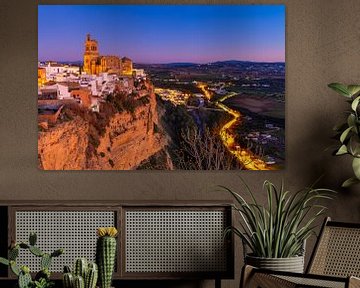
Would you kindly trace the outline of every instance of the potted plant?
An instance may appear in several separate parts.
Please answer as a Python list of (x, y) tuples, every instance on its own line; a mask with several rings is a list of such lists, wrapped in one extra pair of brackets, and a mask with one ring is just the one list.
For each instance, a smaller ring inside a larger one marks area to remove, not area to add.
[(340, 145), (333, 154), (338, 155), (349, 155), (353, 158), (352, 162), (352, 166), (354, 174), (354, 177), (352, 177), (343, 182), (342, 186), (346, 187), (350, 186), (354, 184), (360, 183), (360, 114), (359, 104), (360, 98), (360, 85), (346, 85), (338, 83), (332, 83), (327, 86), (329, 87), (341, 95), (347, 98), (347, 102), (350, 104), (351, 108), (347, 113), (348, 114), (346, 122), (333, 128), (338, 134)]
[[(314, 231), (316, 226), (314, 222), (324, 213), (326, 207), (318, 204), (318, 200), (325, 199), (331, 199), (331, 195), (334, 191), (326, 189), (305, 188), (295, 193), (291, 193), (284, 190), (283, 183), (279, 189), (269, 181), (265, 181), (264, 185), (267, 195), (267, 201), (266, 206), (261, 205), (256, 199), (250, 188), (244, 183), (247, 193), (250, 197), (252, 201), (246, 201), (240, 194), (235, 192), (228, 188), (221, 186), (234, 197), (236, 202), (233, 206), (240, 216), (239, 227), (229, 227), (225, 232), (232, 232), (241, 238), (244, 246), (248, 248), (244, 250), (245, 263), (253, 266), (272, 270), (296, 272), (302, 273), (304, 268), (304, 250), (305, 242)], [(245, 251), (250, 249), (250, 254)]]

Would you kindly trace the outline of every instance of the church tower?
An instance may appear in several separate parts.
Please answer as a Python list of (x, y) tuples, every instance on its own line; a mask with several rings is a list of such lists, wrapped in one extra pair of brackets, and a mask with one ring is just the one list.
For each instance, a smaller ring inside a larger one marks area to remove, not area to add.
[(96, 66), (94, 65), (95, 63), (92, 65), (92, 61), (93, 62), (96, 62), (98, 57), (99, 57), (98, 44), (96, 40), (90, 38), (90, 34), (87, 34), (85, 45), (84, 60), (83, 67), (83, 71), (87, 73), (88, 74), (95, 74), (96, 72), (97, 71), (93, 71), (92, 67)]

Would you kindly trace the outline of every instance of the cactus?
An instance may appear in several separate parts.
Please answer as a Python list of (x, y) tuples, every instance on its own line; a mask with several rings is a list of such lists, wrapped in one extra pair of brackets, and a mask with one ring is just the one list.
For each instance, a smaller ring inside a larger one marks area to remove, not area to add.
[[(51, 264), (52, 258), (59, 256), (64, 253), (62, 249), (55, 250), (52, 254), (45, 253), (35, 246), (37, 238), (36, 233), (31, 233), (29, 237), (29, 244), (23, 242), (17, 243), (14, 241), (11, 242), (8, 253), (8, 259), (0, 257), (0, 263), (9, 266), (12, 271), (18, 278), (18, 284), (19, 288), (39, 287), (51, 287), (52, 282), (50, 280), (50, 273), (49, 269)], [(32, 280), (29, 267), (25, 266), (19, 267), (16, 262), (20, 249), (28, 250), (29, 252), (38, 257), (41, 257), (41, 264), (40, 262), (41, 270), (35, 275), (35, 281)]]
[(15, 261), (19, 254), (19, 246), (16, 245), (16, 246), (8, 251), (8, 255), (10, 261), (11, 260)]
[(32, 232), (31, 232), (29, 236), (29, 243), (31, 246), (35, 246), (37, 241), (37, 237), (36, 233)]
[(35, 275), (35, 280), (40, 281), (42, 279), (47, 279), (47, 280), (49, 279), (51, 274), (48, 268), (45, 268), (41, 270)]
[(38, 257), (42, 257), (44, 253), (37, 247), (35, 246), (31, 246), (28, 248), (30, 252), (34, 255)]
[(50, 254), (45, 253), (41, 258), (41, 269), (49, 269), (51, 264), (52, 258)]
[(64, 253), (64, 250), (62, 249), (59, 249), (55, 250), (55, 251), (51, 253), (51, 257), (57, 257)]
[(12, 259), (9, 263), (11, 269), (13, 273), (17, 276), (19, 276), (19, 275), (21, 271), (19, 267), (17, 266), (15, 261), (13, 260)]
[[(67, 266), (64, 266), (63, 280), (63, 284), (64, 288), (77, 288), (75, 285), (75, 279), (78, 286), (84, 285), (83, 288), (95, 288), (97, 283), (98, 275), (98, 269), (96, 263), (92, 263), (86, 264), (88, 263), (87, 259), (83, 258), (78, 258), (74, 264), (74, 273), (71, 273), (71, 269)], [(83, 285), (81, 282), (80, 277), (82, 279)]]
[(30, 247), (31, 246), (27, 244), (22, 242), (22, 243), (19, 244), (19, 247), (23, 249), (29, 249)]
[(63, 273), (71, 273), (71, 271), (70, 267), (66, 265), (65, 267), (64, 265)]
[(73, 281), (74, 286), (72, 287), (77, 288), (85, 288), (85, 285), (84, 280), (82, 276), (75, 276), (74, 279), (74, 283)]
[(80, 258), (75, 261), (74, 272), (75, 276), (80, 276), (84, 279), (85, 279), (86, 273), (88, 266), (88, 264), (87, 259), (83, 258)]
[(72, 273), (66, 272), (68, 273), (64, 273), (63, 276), (62, 281), (63, 279), (63, 287), (66, 288), (73, 288), (74, 286), (74, 275), (73, 277)]
[(96, 253), (96, 257), (97, 263), (99, 270), (99, 280), (100, 288), (110, 288), (111, 286), (112, 276), (114, 269), (116, 254), (116, 238), (117, 232), (116, 228), (112, 227), (106, 228), (98, 228), (97, 233), (99, 237), (97, 241)]
[[(18, 284), (19, 288), (28, 288), (32, 282), (32, 279), (30, 274), (29, 271), (26, 272), (22, 270), (19, 275), (18, 282)], [(28, 268), (27, 270), (29, 270)]]
[(98, 277), (98, 267), (96, 263), (89, 263), (87, 273), (86, 271), (85, 284), (85, 288), (95, 288), (96, 286), (97, 281)]

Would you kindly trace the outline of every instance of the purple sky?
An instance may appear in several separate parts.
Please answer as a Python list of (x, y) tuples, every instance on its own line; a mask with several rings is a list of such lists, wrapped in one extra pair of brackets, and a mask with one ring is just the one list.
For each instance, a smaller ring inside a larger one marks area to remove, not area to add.
[(110, 55), (127, 56), (137, 63), (153, 63), (190, 62), (203, 63), (224, 60), (241, 60), (250, 61), (281, 62), (285, 61), (285, 5), (279, 5), (39, 5), (38, 31), (38, 55), (39, 61), (53, 60), (58, 61), (73, 61), (82, 60), (86, 34), (90, 33), (92, 38), (98, 39), (100, 55)]

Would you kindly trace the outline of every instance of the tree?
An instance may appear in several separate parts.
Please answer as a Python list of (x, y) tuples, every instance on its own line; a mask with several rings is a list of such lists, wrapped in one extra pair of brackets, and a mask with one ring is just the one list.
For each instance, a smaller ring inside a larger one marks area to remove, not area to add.
[(175, 151), (176, 158), (175, 161), (176, 165), (179, 169), (190, 170), (219, 170), (242, 169), (242, 166), (233, 154), (231, 154), (223, 144), (221, 139), (217, 134), (215, 130), (211, 131), (210, 129), (206, 128), (202, 131), (194, 127), (189, 129), (182, 129), (181, 136), (180, 148)]

